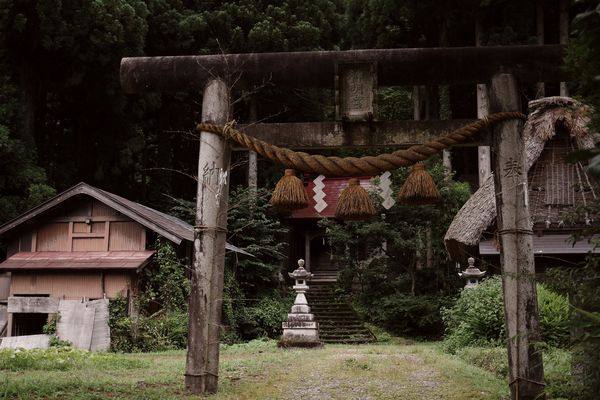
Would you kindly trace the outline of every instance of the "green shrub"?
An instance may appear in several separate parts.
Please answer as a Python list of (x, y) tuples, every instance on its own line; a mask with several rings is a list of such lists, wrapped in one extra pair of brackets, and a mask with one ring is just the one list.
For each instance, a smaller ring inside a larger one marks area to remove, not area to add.
[(261, 298), (257, 303), (251, 306), (242, 308), (242, 315), (238, 315), (239, 332), (242, 339), (247, 340), (264, 337), (273, 338), (279, 337), (282, 333), (282, 324), (287, 318), (287, 313), (291, 312), (291, 307), (293, 303), (293, 298), (289, 296), (284, 297), (275, 295)]
[(481, 282), (477, 287), (463, 290), (453, 307), (442, 309), (442, 317), (446, 327), (446, 337), (444, 341), (444, 349), (452, 353), (463, 347), (487, 345), (496, 345), (502, 342), (505, 337), (501, 279), (497, 276)]
[(500, 347), (499, 346), (486, 348), (478, 347), (464, 347), (456, 350), (456, 354), (458, 357), (469, 364), (474, 365), (487, 371), (502, 379), (506, 379), (509, 373), (508, 366), (508, 355), (506, 347)]
[(550, 345), (558, 347), (564, 347), (568, 345), (570, 340), (569, 317), (569, 305), (567, 297), (550, 290), (539, 284), (538, 283), (537, 287), (539, 312), (540, 316), (540, 330), (543, 341)]
[(544, 372), (544, 377), (546, 385), (546, 393), (549, 399), (555, 399), (564, 398), (567, 399), (580, 399), (577, 390), (572, 384), (571, 363), (572, 359), (571, 352), (563, 349), (550, 348), (543, 352)]
[[(571, 383), (571, 353), (566, 350), (554, 348), (548, 348), (543, 353), (544, 371), (546, 387), (545, 386), (546, 394), (549, 399), (569, 398), (579, 398), (576, 390)], [(492, 373), (499, 378), (504, 379), (508, 379), (508, 355), (506, 347), (464, 347), (456, 351), (456, 355), (468, 364), (474, 365)]]
[[(497, 276), (484, 281), (474, 288), (464, 289), (452, 307), (443, 309), (442, 313), (447, 335), (444, 341), (445, 350), (453, 353), (462, 347), (490, 345), (494, 346), (506, 342), (502, 293), (502, 282), (501, 277)], [(539, 310), (540, 314), (540, 328), (542, 339), (549, 346), (566, 346), (569, 340), (568, 317), (568, 302), (565, 296), (553, 292), (537, 284)]]
[(413, 296), (409, 294), (399, 293), (386, 296), (377, 299), (377, 302), (367, 311), (357, 305), (357, 310), (362, 313), (373, 323), (384, 328), (393, 334), (427, 337), (434, 337), (441, 333), (443, 329), (443, 325), (439, 311), (439, 298), (431, 296)]
[(157, 313), (151, 316), (144, 316), (130, 317), (124, 316), (113, 319), (111, 317), (111, 349), (114, 351), (127, 352), (139, 352), (160, 351), (180, 349), (185, 349), (187, 345), (188, 321), (188, 312), (176, 311), (171, 312)]
[(109, 306), (109, 324), (111, 331), (111, 351), (136, 352), (159, 351), (179, 349), (184, 349), (187, 345), (188, 321), (188, 312), (183, 310), (162, 310), (150, 316), (141, 315), (137, 316), (126, 316), (126, 299), (120, 297), (110, 301)]

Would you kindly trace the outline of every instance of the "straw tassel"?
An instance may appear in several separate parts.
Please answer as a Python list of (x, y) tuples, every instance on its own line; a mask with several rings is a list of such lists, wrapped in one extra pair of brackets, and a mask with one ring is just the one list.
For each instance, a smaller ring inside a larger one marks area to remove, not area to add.
[(431, 176), (426, 170), (424, 164), (420, 163), (415, 163), (411, 172), (407, 178), (398, 195), (399, 203), (411, 205), (419, 205), (432, 204), (441, 201), (441, 196)]
[(358, 178), (351, 178), (348, 182), (348, 186), (341, 192), (338, 204), (336, 208), (335, 214), (337, 218), (353, 220), (367, 219), (375, 215), (375, 210), (370, 195), (359, 183)]
[(286, 169), (284, 176), (280, 179), (275, 188), (270, 201), (273, 206), (279, 209), (290, 211), (304, 208), (308, 206), (309, 200), (302, 181), (295, 175), (295, 171), (292, 169)]

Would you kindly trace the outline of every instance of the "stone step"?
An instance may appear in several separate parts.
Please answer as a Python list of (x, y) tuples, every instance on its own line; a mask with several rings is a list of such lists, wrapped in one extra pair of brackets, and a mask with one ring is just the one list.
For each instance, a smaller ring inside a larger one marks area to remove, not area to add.
[(319, 338), (325, 343), (351, 343), (355, 344), (372, 342), (376, 340), (370, 331), (364, 325), (354, 310), (345, 300), (341, 298), (333, 285), (317, 284), (311, 280), (309, 292), (306, 295), (308, 304), (311, 308), (311, 312), (319, 324)]
[(327, 322), (321, 322), (319, 323), (319, 327), (323, 329), (361, 329), (361, 330), (365, 329), (364, 325), (351, 322), (345, 324), (333, 323), (329, 322), (325, 321)]
[(328, 333), (321, 334), (320, 332), (320, 339), (360, 339), (358, 338), (367, 339), (372, 339), (371, 335), (367, 333), (361, 333), (333, 334), (335, 333), (327, 334)]

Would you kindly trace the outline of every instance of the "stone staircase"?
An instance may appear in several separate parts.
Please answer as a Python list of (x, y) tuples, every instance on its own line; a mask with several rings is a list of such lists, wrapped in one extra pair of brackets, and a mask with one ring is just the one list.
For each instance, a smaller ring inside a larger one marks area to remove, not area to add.
[(334, 285), (322, 283), (309, 282), (310, 288), (306, 295), (311, 311), (314, 315), (315, 319), (319, 324), (319, 336), (321, 341), (325, 343), (340, 343), (357, 344), (374, 342), (376, 338), (368, 328), (366, 328), (352, 307), (335, 295)]

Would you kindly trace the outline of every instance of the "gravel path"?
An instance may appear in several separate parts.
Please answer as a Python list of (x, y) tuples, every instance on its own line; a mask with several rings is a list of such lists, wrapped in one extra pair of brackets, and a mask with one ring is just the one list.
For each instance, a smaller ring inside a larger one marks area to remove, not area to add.
[[(374, 353), (371, 349), (358, 346), (350, 351), (334, 354), (307, 362), (308, 367), (301, 366), (294, 372), (299, 378), (296, 385), (289, 391), (284, 399), (288, 400), (334, 400), (339, 399), (352, 400), (410, 399), (429, 400), (440, 399), (440, 391), (439, 372), (432, 366), (427, 364), (420, 355), (408, 353)], [(386, 363), (381, 363), (384, 358)]]

